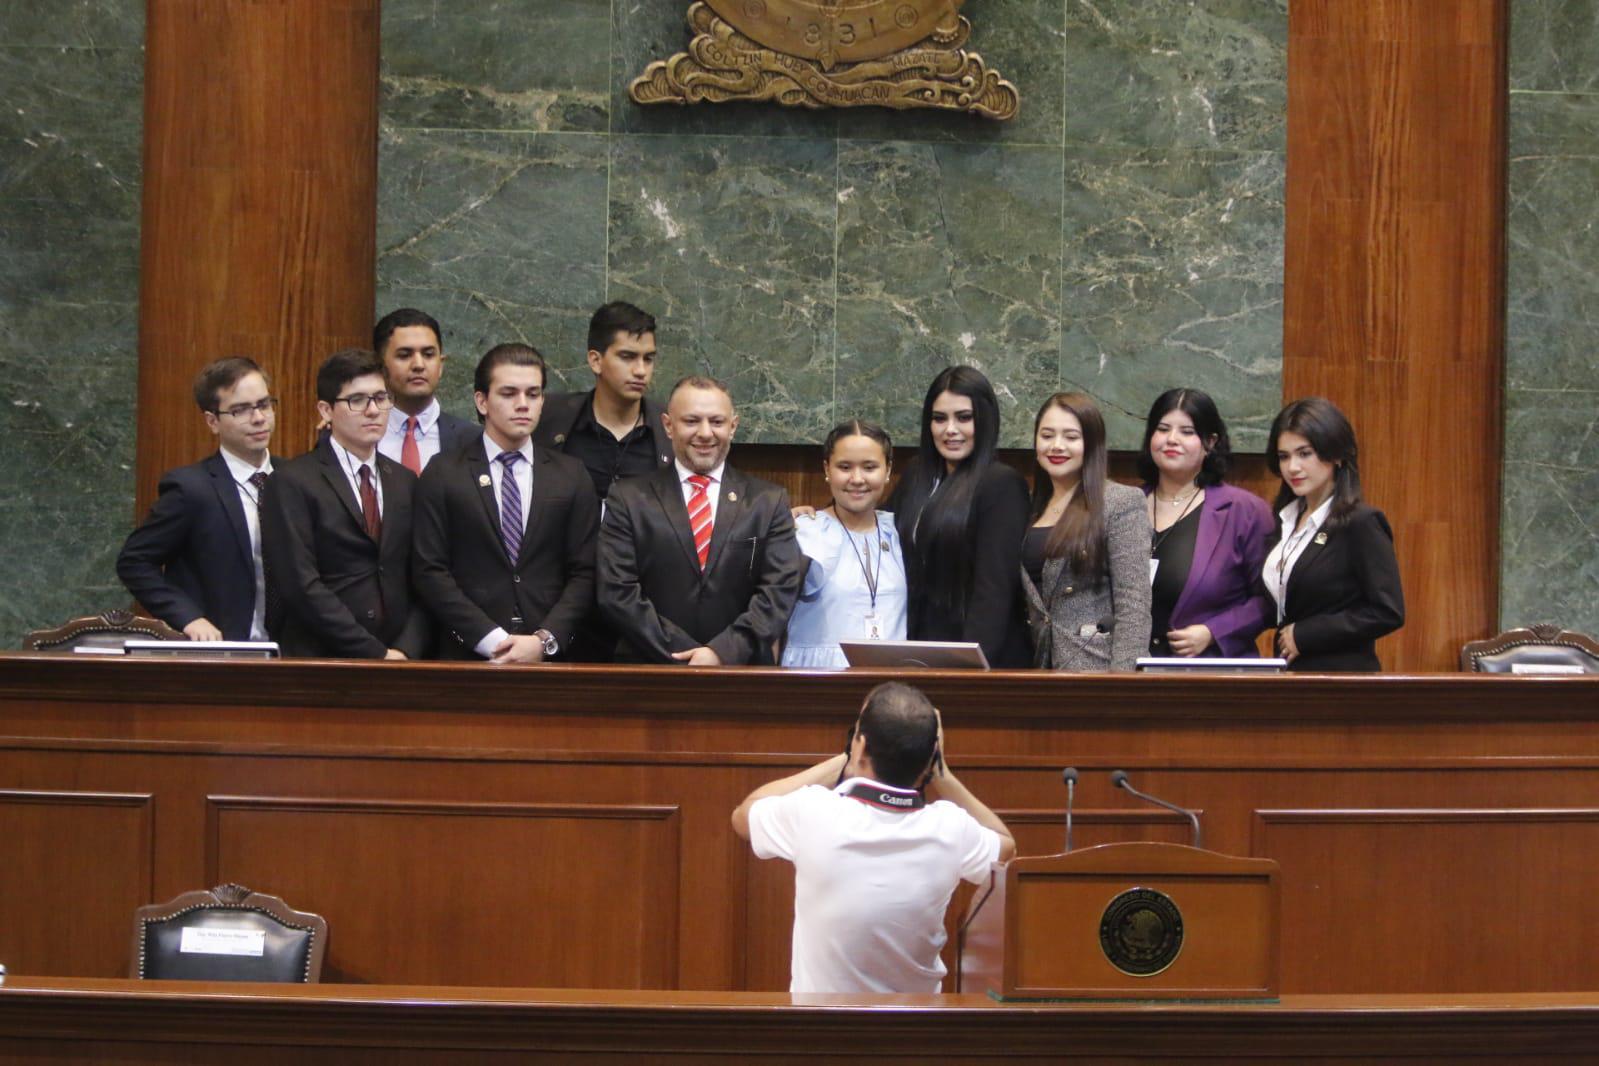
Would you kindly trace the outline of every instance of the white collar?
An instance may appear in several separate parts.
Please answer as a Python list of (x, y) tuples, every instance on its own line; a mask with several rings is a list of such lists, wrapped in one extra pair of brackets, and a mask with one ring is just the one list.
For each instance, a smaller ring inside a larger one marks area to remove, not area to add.
[[(695, 476), (695, 472), (686, 467), (680, 460), (674, 459), (678, 479), (680, 483), (687, 481), (690, 477)], [(720, 484), (726, 463), (725, 459), (707, 475), (713, 483)]]
[(260, 467), (254, 467), (245, 460), (231, 453), (225, 448), (219, 448), (221, 453), (232, 477), (238, 483), (248, 483), (253, 474), (260, 473), (271, 475), (273, 471), (270, 453), (268, 454)]
[[(429, 404), (417, 416), (417, 432), (424, 436), (428, 434), (441, 415), (441, 407), (436, 397), (430, 398)], [(397, 406), (390, 409), (389, 424), (389, 431), (404, 435), (406, 420), (410, 417)]]
[[(1301, 534), (1302, 535), (1319, 530), (1326, 521), (1336, 494), (1331, 494), (1316, 510), (1311, 513)], [(1292, 530), (1297, 521), (1299, 510), (1304, 501), (1296, 499), (1285, 505), (1279, 512), (1280, 523), (1285, 535)]]
[[(499, 456), (504, 453), (505, 449), (501, 449), (485, 431), (482, 437), (485, 452), (490, 463), (497, 461)], [(520, 448), (515, 449), (527, 462), (531, 468), (533, 460), (533, 446), (531, 436)]]
[(363, 465), (369, 466), (376, 477), (378, 470), (378, 450), (374, 447), (372, 457), (367, 460), (361, 460), (343, 446), (330, 433), (328, 440), (336, 458), (344, 470), (352, 477), (359, 479), (359, 468)]

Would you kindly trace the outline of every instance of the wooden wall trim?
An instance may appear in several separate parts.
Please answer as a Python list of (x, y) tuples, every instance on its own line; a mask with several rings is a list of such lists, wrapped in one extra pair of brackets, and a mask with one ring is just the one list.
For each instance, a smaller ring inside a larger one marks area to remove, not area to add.
[(1448, 669), (1464, 643), (1497, 632), (1505, 285), (1506, 117), (1508, 105), (1506, 0), (1460, 0), (1441, 7), (1426, 0), (1295, 0), (1289, 7), (1287, 158), (1283, 382), (1285, 398), (1326, 395), (1348, 414), (1357, 431), (1365, 493), (1393, 524), (1407, 604), (1406, 628), (1378, 644), (1385, 668), (1405, 672)]
[(137, 509), (144, 513), (162, 471), (195, 460), (216, 447), (191, 398), (190, 381), (203, 364), (226, 355), (251, 355), (275, 377), (274, 392), (283, 397), (273, 451), (288, 456), (304, 450), (312, 435), (314, 370), (323, 357), (341, 347), (369, 344), (375, 295), (379, 0), (147, 0), (137, 450)]

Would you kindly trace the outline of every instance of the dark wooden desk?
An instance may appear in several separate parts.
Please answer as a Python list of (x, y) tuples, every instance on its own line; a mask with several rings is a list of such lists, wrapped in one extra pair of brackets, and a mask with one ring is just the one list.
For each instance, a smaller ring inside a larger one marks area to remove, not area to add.
[(768, 993), (621, 992), (382, 986), (288, 986), (66, 979), (13, 979), (0, 989), (0, 1052), (11, 1062), (89, 1063), (354, 1064), (500, 1062), (616, 1063), (705, 1061), (816, 1062), (820, 1060), (961, 1064), (1033, 1059), (1126, 1063), (1131, 1060), (1290, 1062), (1406, 1061), (1455, 1063), (1471, 1056), (1494, 1062), (1590, 1061), (1599, 1041), (1599, 995), (1288, 997), (1276, 1005), (999, 1005), (981, 997), (798, 997)]
[[(785, 989), (793, 876), (784, 864), (756, 862), (727, 826), (730, 810), (751, 787), (837, 750), (865, 692), (885, 673), (283, 662), (212, 664), (0, 655), (0, 870), (0, 960), (16, 972), (111, 978), (126, 974), (128, 929), (135, 906), (233, 879), (329, 919), (326, 981), (566, 988)], [(1599, 881), (1599, 680), (1450, 675), (1289, 678), (1094, 676), (914, 672), (944, 710), (952, 765), (1015, 827), (1024, 854), (1059, 850), (1062, 765), (1079, 766), (1078, 844), (1127, 839), (1186, 840), (1184, 823), (1109, 788), (1107, 771), (1124, 767), (1142, 788), (1203, 810), (1207, 846), (1232, 854), (1272, 856), (1283, 865), (1283, 992), (1292, 994), (1599, 991), (1599, 923), (1591, 920), (1591, 886)]]

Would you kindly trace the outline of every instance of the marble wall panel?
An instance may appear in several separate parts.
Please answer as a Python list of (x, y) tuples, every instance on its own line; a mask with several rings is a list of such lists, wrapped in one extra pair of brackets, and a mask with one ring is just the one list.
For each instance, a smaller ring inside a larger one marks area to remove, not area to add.
[(1500, 619), (1503, 628), (1545, 621), (1599, 634), (1599, 454), (1599, 244), (1599, 208), (1592, 197), (1599, 177), (1599, 2), (1520, 0), (1512, 6), (1506, 380)]
[(6, 462), (0, 465), (0, 538), (8, 560), (0, 589), (0, 646), (15, 647), (26, 630), (130, 602), (114, 576), (114, 557), (133, 519), (134, 399), (137, 377), (137, 315), (144, 4), (138, 0), (72, 0), (55, 4), (7, 4), (0, 13), (0, 143), (0, 388), (0, 438), (6, 442)]

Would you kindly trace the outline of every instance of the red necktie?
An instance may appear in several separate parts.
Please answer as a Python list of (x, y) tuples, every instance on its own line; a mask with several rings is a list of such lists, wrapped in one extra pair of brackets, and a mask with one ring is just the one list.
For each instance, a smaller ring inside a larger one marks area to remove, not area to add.
[(695, 474), (687, 479), (693, 487), (687, 506), (689, 518), (699, 562), (703, 571), (706, 564), (713, 528), (712, 512), (707, 492), (711, 479), (705, 475)]
[(418, 476), (422, 474), (422, 464), (418, 445), (415, 435), (417, 427), (417, 418), (413, 416), (406, 419), (405, 426), (405, 434), (401, 451), (401, 462), (403, 466)]
[(373, 542), (379, 542), (381, 537), (381, 518), (376, 490), (372, 479), (370, 467), (363, 463), (359, 468), (360, 488), (360, 501), (363, 514), (365, 530)]

